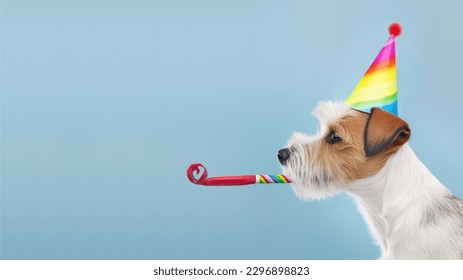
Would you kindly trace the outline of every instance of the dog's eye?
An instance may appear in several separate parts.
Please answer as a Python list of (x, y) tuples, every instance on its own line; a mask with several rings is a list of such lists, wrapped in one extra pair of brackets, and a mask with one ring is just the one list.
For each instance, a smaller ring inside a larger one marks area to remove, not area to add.
[(335, 131), (331, 131), (327, 137), (327, 142), (330, 144), (335, 144), (341, 141), (342, 140), (340, 136), (336, 134), (336, 132)]

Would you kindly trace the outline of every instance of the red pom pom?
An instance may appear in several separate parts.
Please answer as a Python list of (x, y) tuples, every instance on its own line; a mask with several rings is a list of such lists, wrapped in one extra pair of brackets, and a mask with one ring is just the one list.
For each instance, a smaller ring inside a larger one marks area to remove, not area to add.
[(401, 26), (397, 23), (393, 23), (389, 26), (388, 30), (390, 34), (395, 36), (398, 37), (401, 33)]

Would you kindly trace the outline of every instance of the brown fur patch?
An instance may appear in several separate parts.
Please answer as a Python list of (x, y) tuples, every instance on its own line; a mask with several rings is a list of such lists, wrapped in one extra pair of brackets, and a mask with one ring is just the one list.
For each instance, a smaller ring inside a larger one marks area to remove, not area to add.
[[(335, 123), (330, 125), (324, 136), (317, 145), (307, 145), (306, 152), (309, 158), (313, 163), (319, 165), (320, 173), (318, 176), (320, 180), (328, 181), (332, 180), (340, 184), (345, 184), (355, 180), (374, 175), (382, 169), (390, 155), (397, 151), (408, 139), (410, 135), (410, 131), (403, 120), (380, 109), (376, 109), (370, 114), (360, 112), (356, 112), (352, 115), (347, 116)], [(331, 144), (326, 141), (326, 138), (333, 129), (342, 139), (339, 143)], [(374, 153), (367, 156), (366, 147), (377, 147)], [(406, 125), (406, 130), (397, 130), (404, 125)]]

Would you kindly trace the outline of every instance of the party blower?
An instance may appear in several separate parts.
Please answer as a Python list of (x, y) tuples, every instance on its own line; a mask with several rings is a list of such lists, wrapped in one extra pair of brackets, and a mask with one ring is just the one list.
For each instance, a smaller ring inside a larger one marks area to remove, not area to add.
[(290, 179), (284, 175), (280, 174), (272, 175), (250, 175), (228, 176), (223, 176), (207, 178), (208, 175), (207, 170), (203, 165), (198, 163), (193, 163), (195, 164), (191, 164), (187, 170), (187, 176), (190, 181), (191, 182), (198, 185), (211, 186), (239, 186), (255, 184), (285, 183), (291, 183)]
[[(395, 38), (401, 34), (401, 26), (397, 23), (392, 23), (388, 29), (390, 37), (366, 72), (344, 103), (355, 109), (369, 113), (372, 107), (377, 107), (398, 116), (397, 103), (397, 90), (395, 56)], [(272, 175), (254, 175), (226, 176), (207, 178), (207, 171), (205, 167), (198, 162), (189, 166), (187, 170), (187, 176), (190, 181), (195, 184), (207, 186), (239, 186), (255, 184), (286, 183), (293, 183), (290, 179), (284, 175), (280, 174)]]

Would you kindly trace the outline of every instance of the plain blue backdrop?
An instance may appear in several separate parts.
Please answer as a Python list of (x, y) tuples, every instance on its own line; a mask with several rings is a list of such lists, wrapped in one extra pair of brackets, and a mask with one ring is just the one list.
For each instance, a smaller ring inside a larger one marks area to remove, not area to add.
[(194, 186), (187, 181), (185, 170), (191, 162), (202, 162), (212, 176), (254, 173), (276, 173), (281, 170), (275, 154), (293, 131), (314, 133), (318, 124), (309, 114), (319, 100), (345, 99), (386, 41), (388, 25), (395, 20), (403, 25), (403, 32), (396, 42), (400, 115), (412, 126), (411, 145), (430, 170), (455, 194), (463, 196), (462, 159), (463, 55), (463, 6), (461, 1), (120, 1), (51, 1), (3, 0), (1, 10), (1, 259), (374, 259), (380, 254), (352, 200), (345, 193), (324, 201), (304, 202), (297, 199), (288, 185), (257, 186), (241, 188), (207, 188)]

